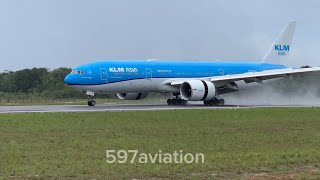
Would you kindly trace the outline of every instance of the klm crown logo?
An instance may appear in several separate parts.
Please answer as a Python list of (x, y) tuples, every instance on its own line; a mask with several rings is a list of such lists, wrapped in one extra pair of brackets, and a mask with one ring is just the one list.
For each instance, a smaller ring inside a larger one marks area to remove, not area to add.
[(274, 50), (277, 51), (278, 51), (278, 55), (282, 56), (286, 56), (286, 52), (289, 52), (290, 50), (290, 46), (288, 45), (274, 45)]

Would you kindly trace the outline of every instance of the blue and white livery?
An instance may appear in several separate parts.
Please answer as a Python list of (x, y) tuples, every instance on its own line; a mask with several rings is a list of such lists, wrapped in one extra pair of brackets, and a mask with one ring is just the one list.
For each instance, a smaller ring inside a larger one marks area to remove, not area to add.
[(237, 82), (242, 80), (248, 83), (256, 82), (260, 83), (265, 80), (283, 77), (290, 77), (290, 75), (295, 74), (319, 71), (320, 67), (306, 68), (299, 68), (295, 69), (280, 65), (281, 60), (290, 54), (292, 40), (296, 24), (295, 21), (290, 21), (281, 33), (274, 44), (271, 47), (268, 52), (260, 62), (234, 62), (212, 61), (201, 61), (151, 60), (110, 60), (94, 62), (77, 67), (65, 78), (65, 83), (86, 92), (89, 98), (88, 105), (93, 107), (95, 104), (93, 97), (95, 93), (116, 93), (120, 99), (133, 100), (138, 100), (146, 98), (149, 92), (164, 93), (172, 93), (172, 98), (167, 101), (169, 105), (185, 105), (189, 101), (203, 101), (205, 105), (223, 105), (224, 101), (218, 95), (238, 91)]

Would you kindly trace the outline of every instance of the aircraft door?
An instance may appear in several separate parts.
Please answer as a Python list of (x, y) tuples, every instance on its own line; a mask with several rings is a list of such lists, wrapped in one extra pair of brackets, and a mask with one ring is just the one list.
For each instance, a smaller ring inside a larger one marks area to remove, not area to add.
[(106, 68), (100, 68), (101, 78), (101, 80), (105, 81), (106, 83), (108, 79), (108, 75), (107, 70)]
[(224, 69), (220, 69), (218, 70), (219, 72), (219, 76), (223, 76), (224, 74)]
[(146, 68), (145, 71), (146, 75), (146, 79), (151, 79), (152, 77), (152, 70), (150, 68)]

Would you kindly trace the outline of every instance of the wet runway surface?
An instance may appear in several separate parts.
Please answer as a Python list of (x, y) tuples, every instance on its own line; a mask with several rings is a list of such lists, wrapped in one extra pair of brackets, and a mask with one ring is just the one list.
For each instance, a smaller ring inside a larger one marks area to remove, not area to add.
[(229, 109), (246, 108), (269, 107), (305, 107), (320, 106), (318, 105), (290, 105), (270, 106), (266, 105), (252, 106), (240, 106), (236, 105), (216, 106), (215, 107), (199, 105), (176, 106), (160, 105), (143, 105), (129, 104), (131, 105), (125, 104), (120, 105), (118, 104), (106, 104), (102, 105), (98, 105), (94, 107), (90, 107), (85, 105), (52, 105), (30, 106), (0, 106), (0, 113), (14, 113), (37, 112), (103, 112), (132, 111), (136, 111), (153, 110), (151, 111), (160, 110), (168, 110), (191, 109)]
[(320, 106), (318, 105), (288, 105), (272, 106), (268, 105), (252, 106), (246, 106), (230, 105), (215, 107), (199, 105), (176, 106), (160, 105), (136, 105), (134, 104), (130, 105), (108, 104), (103, 105), (98, 105), (94, 107), (90, 107), (85, 105), (50, 105), (28, 106), (0, 106), (0, 113), (14, 113), (37, 112), (110, 112), (127, 111), (131, 111), (154, 110), (168, 110), (191, 109), (230, 109), (247, 108), (270, 107), (305, 107)]
[(214, 109), (237, 108), (243, 108), (244, 106), (240, 107), (236, 106), (227, 106), (215, 107), (211, 107), (200, 105), (175, 106), (161, 105), (125, 105), (113, 104), (110, 104), (106, 105), (98, 105), (94, 107), (90, 107), (85, 105), (56, 105), (22, 106), (0, 106), (0, 113), (14, 113), (37, 112), (105, 112), (130, 111), (153, 110), (168, 110), (189, 109)]

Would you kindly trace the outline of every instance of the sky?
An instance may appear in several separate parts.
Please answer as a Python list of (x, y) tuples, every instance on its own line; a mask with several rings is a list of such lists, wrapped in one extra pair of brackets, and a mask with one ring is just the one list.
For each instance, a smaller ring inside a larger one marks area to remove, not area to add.
[(26, 68), (41, 67), (52, 69), (60, 67), (68, 67), (73, 68), (79, 65), (98, 60), (140, 59), (209, 60), (244, 61), (260, 61), (268, 50), (273, 42), (289, 20), (297, 20), (297, 28), (290, 58), (282, 64), (295, 67), (303, 65), (320, 66), (320, 57), (319, 53), (320, 47), (320, 0), (312, 0), (297, 1), (291, 0), (155, 0), (34, 0), (0, 0), (0, 71), (7, 70), (18, 70)]

